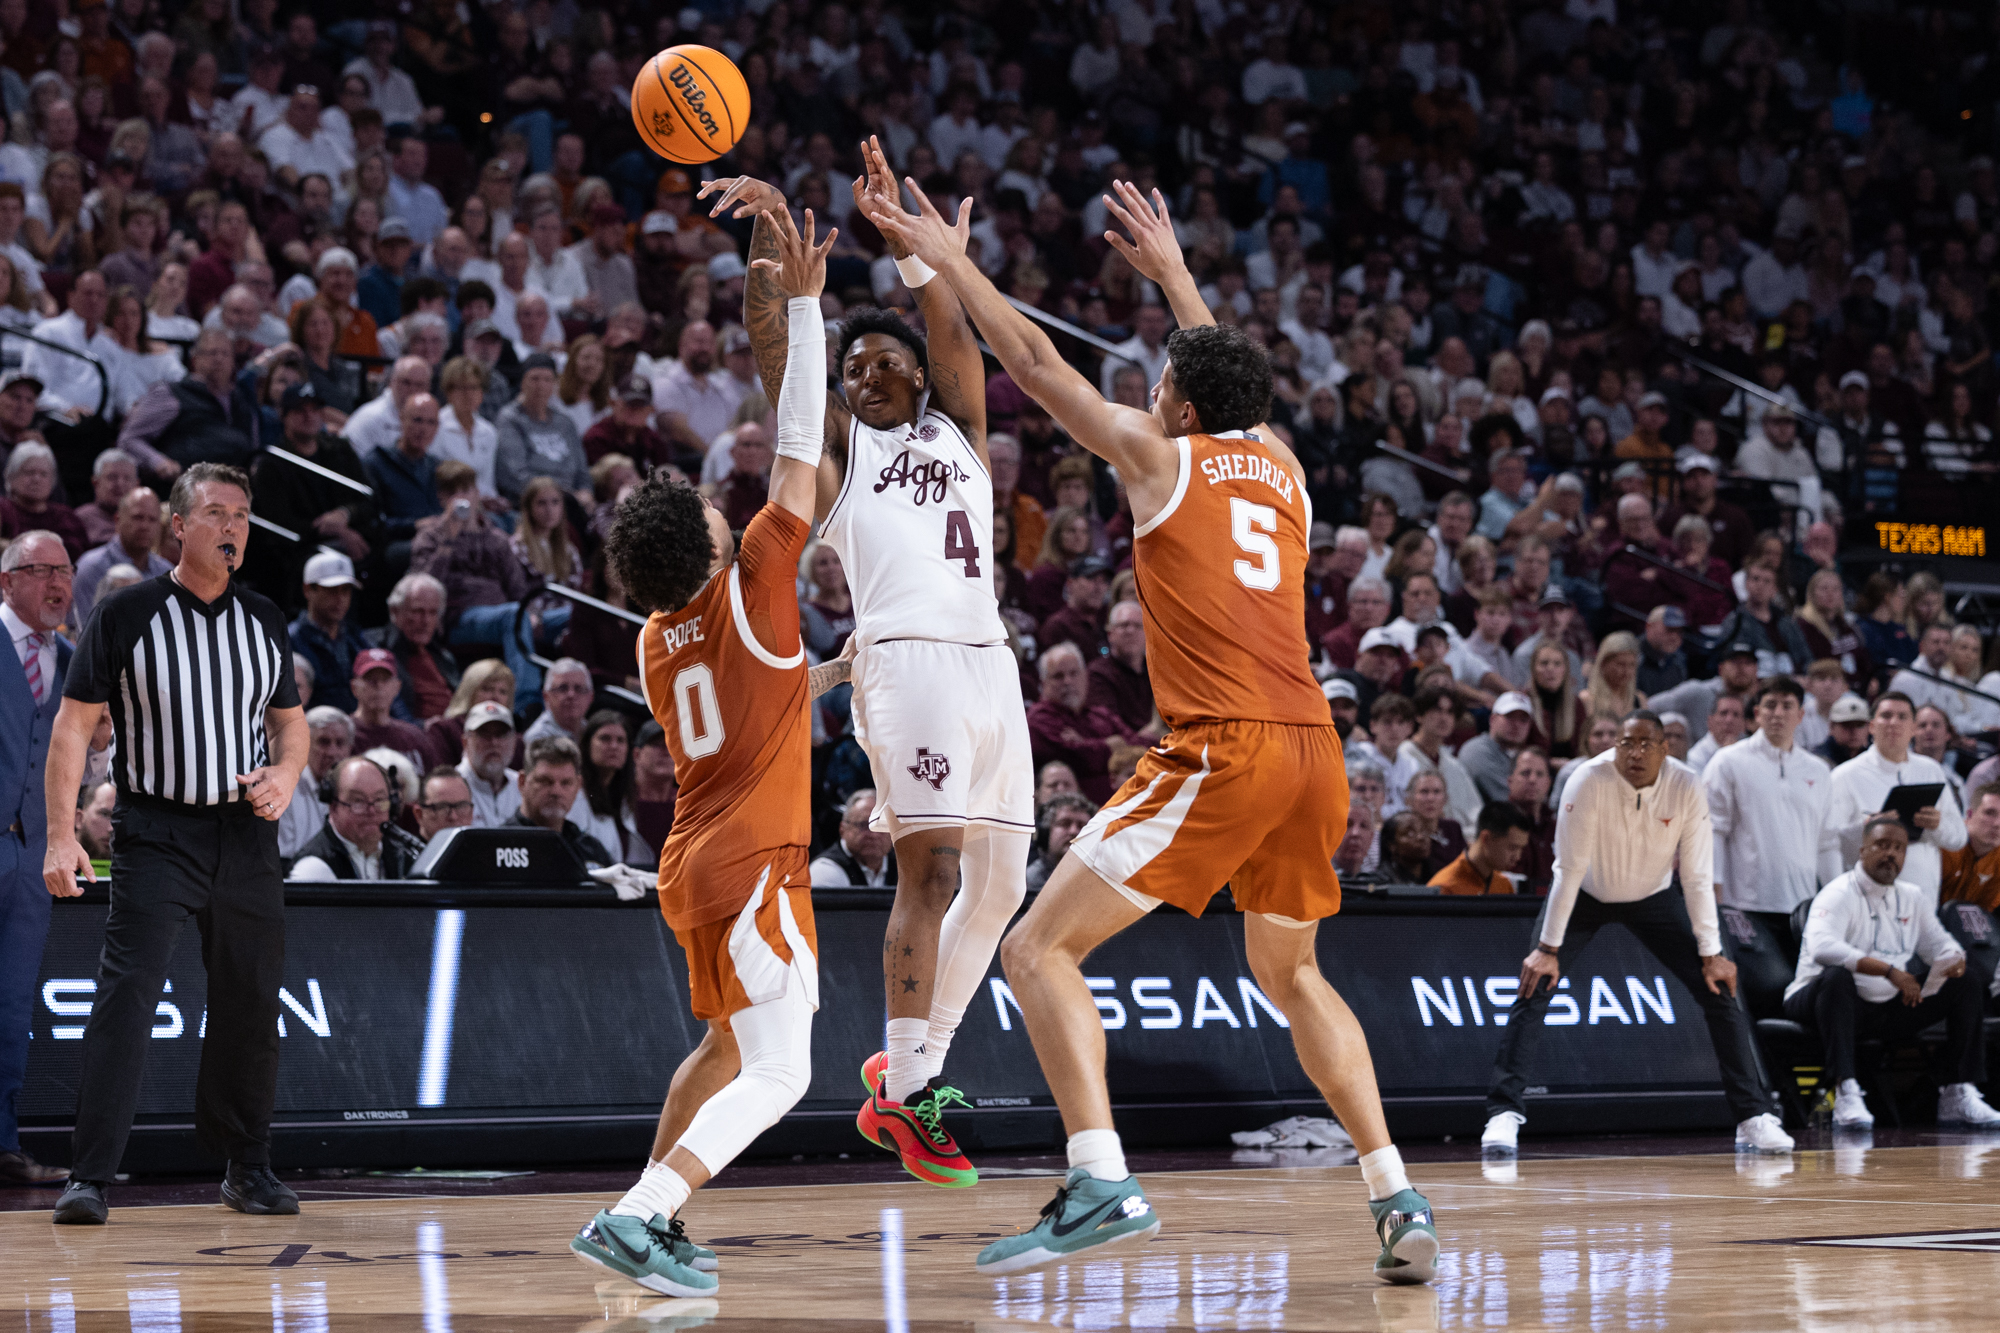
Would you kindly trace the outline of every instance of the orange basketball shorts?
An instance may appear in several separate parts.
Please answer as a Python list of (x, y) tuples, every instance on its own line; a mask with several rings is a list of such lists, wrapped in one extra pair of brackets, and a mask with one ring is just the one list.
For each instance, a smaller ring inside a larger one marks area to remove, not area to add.
[(814, 1010), (818, 1009), (817, 939), (804, 851), (798, 848), (784, 863), (765, 866), (745, 906), (737, 915), (674, 932), (687, 957), (692, 1013), (704, 1021), (722, 1020), (743, 1009), (783, 997), (792, 986), (800, 987)]
[(1305, 922), (1336, 914), (1341, 888), (1331, 860), (1345, 834), (1348, 792), (1341, 747), (1334, 727), (1245, 721), (1195, 723), (1173, 732), (1140, 759), (1136, 773), (1073, 841), (1072, 850), (1093, 872), (1146, 907), (1156, 898), (1199, 916), (1217, 890), (1229, 884), (1239, 909)]

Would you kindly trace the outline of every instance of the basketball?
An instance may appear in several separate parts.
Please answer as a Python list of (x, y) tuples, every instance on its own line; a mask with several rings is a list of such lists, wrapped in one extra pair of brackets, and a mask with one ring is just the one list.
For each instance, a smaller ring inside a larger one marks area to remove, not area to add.
[(632, 87), (632, 115), (642, 139), (654, 152), (678, 164), (693, 165), (708, 162), (732, 150), (749, 121), (750, 97), (745, 80), (735, 64), (723, 53), (701, 45), (680, 45), (661, 51), (644, 66)]

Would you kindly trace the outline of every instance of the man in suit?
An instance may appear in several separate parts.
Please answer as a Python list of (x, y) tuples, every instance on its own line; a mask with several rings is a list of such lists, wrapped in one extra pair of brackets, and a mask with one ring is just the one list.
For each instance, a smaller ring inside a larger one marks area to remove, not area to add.
[(52, 901), (40, 874), (47, 847), (44, 771), (50, 736), (73, 648), (55, 632), (70, 612), (75, 571), (61, 539), (49, 531), (31, 530), (15, 538), (0, 557), (0, 624), (13, 651), (0, 657), (0, 836), (0, 1187), (60, 1183), (69, 1171), (40, 1165), (22, 1150), (18, 1135), (17, 1098), (24, 1081), (33, 1011)]

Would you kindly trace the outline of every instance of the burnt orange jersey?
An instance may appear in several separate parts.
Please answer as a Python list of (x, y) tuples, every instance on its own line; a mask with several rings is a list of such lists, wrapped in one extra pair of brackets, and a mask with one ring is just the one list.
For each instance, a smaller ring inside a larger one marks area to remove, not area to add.
[(1159, 715), (1173, 729), (1204, 720), (1240, 720), (1302, 725), (1331, 725), (1328, 706), (1310, 670), (1303, 601), (1310, 520), (1309, 502), (1298, 476), (1260, 440), (1241, 431), (1179, 438), (1179, 481), (1165, 509), (1135, 531), (1134, 566), (1137, 591), (1144, 613), (1148, 670)]
[(640, 639), (638, 657), (649, 706), (666, 733), (679, 785), (674, 822), (660, 856), (659, 893), (663, 914), (678, 932), (738, 914), (758, 883), (760, 870), (810, 842), (811, 741), (808, 686), (795, 585), (797, 565), (810, 529), (805, 521), (770, 503), (749, 522), (735, 561), (711, 578), (683, 609), (652, 614)]

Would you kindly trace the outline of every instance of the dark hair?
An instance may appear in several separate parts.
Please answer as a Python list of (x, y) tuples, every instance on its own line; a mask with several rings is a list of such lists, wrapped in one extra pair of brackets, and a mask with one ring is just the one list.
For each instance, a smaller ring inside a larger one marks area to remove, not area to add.
[(422, 276), (406, 280), (399, 295), (401, 315), (406, 316), (416, 311), (423, 301), (448, 298), (449, 293), (444, 284), (436, 279)]
[(1266, 420), (1272, 400), (1272, 377), (1266, 351), (1235, 327), (1209, 325), (1175, 330), (1168, 335), (1166, 345), (1176, 391), (1195, 408), (1203, 432), (1212, 434), (1232, 430), (1247, 430)]
[[(450, 779), (466, 782), (464, 775), (457, 768), (439, 765), (429, 770), (420, 777), (418, 792), (420, 804), (428, 804), (425, 799), (428, 787), (433, 780)], [(470, 791), (469, 783), (465, 783)]]
[(1455, 697), (1451, 692), (1434, 687), (1426, 687), (1418, 691), (1413, 702), (1415, 715), (1421, 716), (1432, 712), (1442, 703), (1450, 703), (1456, 715), (1457, 705)]
[(1533, 820), (1512, 801), (1495, 801), (1486, 803), (1481, 809), (1476, 822), (1476, 833), (1490, 833), (1500, 838), (1517, 829), (1532, 834), (1534, 827)]
[(835, 360), (836, 374), (840, 374), (853, 344), (867, 334), (881, 334), (901, 342), (909, 351), (928, 382), (929, 374), (926, 344), (902, 317), (894, 311), (869, 307), (864, 307), (848, 312), (840, 322), (840, 336)]
[(1908, 840), (1908, 830), (1898, 815), (1892, 813), (1884, 812), (1874, 815), (1865, 821), (1861, 836), (1864, 842), (1868, 840), (1871, 833), (1877, 826), (1889, 826), (1904, 831)]
[(529, 771), (540, 764), (546, 763), (558, 766), (570, 766), (576, 771), (580, 779), (585, 771), (581, 751), (575, 742), (565, 735), (551, 735), (538, 738), (527, 746), (523, 771)]
[(1774, 695), (1785, 695), (1803, 704), (1805, 697), (1805, 690), (1792, 676), (1778, 676), (1767, 681), (1756, 696), (1757, 705), (1761, 705), (1762, 701)]
[[(610, 816), (623, 827), (623, 812), (631, 782), (630, 732), (622, 714), (606, 708), (590, 715), (581, 729), (583, 766), (581, 770), (584, 792), (593, 814)], [(616, 771), (600, 769), (590, 757), (590, 748), (597, 734), (615, 725), (627, 736), (628, 752), (625, 764)]]
[(497, 303), (497, 298), (491, 286), (480, 279), (462, 280), (457, 290), (456, 307), (461, 310), (475, 300), (485, 300), (490, 306)]
[(1399, 694), (1383, 693), (1374, 700), (1370, 710), (1370, 723), (1386, 719), (1405, 721), (1414, 725), (1416, 714), (1409, 698)]
[(247, 472), (240, 468), (213, 462), (197, 462), (186, 468), (176, 480), (170, 492), (168, 503), (169, 512), (185, 519), (193, 508), (195, 488), (202, 483), (224, 484), (240, 488), (247, 500), (252, 498), (250, 478)]
[(1635, 708), (1627, 713), (1620, 720), (1621, 729), (1624, 724), (1636, 721), (1651, 724), (1664, 736), (1664, 724), (1658, 713), (1650, 709), (1642, 708)]
[(1870, 719), (1874, 717), (1884, 703), (1894, 701), (1899, 701), (1910, 709), (1913, 717), (1916, 711), (1916, 706), (1912, 697), (1903, 691), (1895, 690), (1888, 690), (1879, 695), (1871, 706), (1870, 711)]
[(1042, 804), (1036, 815), (1035, 847), (1045, 852), (1056, 816), (1065, 810), (1076, 810), (1088, 817), (1095, 814), (1098, 808), (1095, 802), (1077, 793), (1058, 793)]
[(695, 488), (670, 480), (665, 468), (655, 472), (618, 507), (605, 548), (608, 560), (627, 596), (641, 612), (676, 611), (687, 604), (705, 582), (716, 553), (707, 523), (705, 502)]
[(650, 719), (639, 728), (632, 742), (632, 748), (634, 752), (656, 745), (664, 746), (667, 744), (665, 731), (661, 724)]

